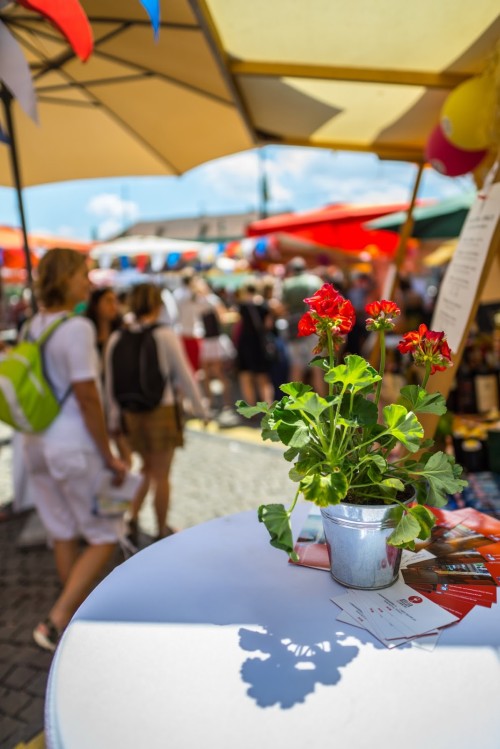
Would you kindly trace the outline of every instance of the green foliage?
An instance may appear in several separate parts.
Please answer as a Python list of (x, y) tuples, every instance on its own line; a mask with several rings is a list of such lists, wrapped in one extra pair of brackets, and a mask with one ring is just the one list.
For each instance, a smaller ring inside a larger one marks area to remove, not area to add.
[[(461, 479), (462, 469), (451, 456), (441, 452), (426, 452), (433, 444), (433, 440), (424, 439), (424, 430), (416, 414), (428, 413), (442, 416), (446, 411), (445, 399), (438, 393), (429, 393), (420, 385), (409, 385), (402, 388), (397, 402), (383, 407), (380, 419), (378, 403), (383, 372), (377, 372), (362, 356), (348, 355), (343, 363), (335, 365), (331, 345), (330, 357), (316, 356), (311, 365), (322, 368), (329, 395), (320, 395), (305, 383), (293, 382), (280, 386), (284, 397), (270, 405), (263, 402), (251, 407), (243, 401), (237, 401), (237, 412), (250, 418), (262, 413), (262, 438), (285, 445), (284, 457), (291, 465), (288, 477), (297, 484), (297, 495), (290, 510), (279, 504), (262, 505), (259, 509), (259, 520), (264, 523), (270, 535), (272, 545), (285, 551), (293, 558), (293, 542), (290, 524), (290, 515), (299, 495), (321, 507), (336, 504), (347, 498), (359, 504), (376, 502), (393, 505), (397, 524), (389, 538), (389, 543), (400, 548), (414, 548), (415, 538), (428, 539), (435, 518), (425, 505), (444, 506), (449, 495), (461, 492), (467, 482)], [(409, 507), (402, 498), (404, 490), (409, 486), (413, 487), (415, 504)]]
[(428, 394), (425, 389), (417, 385), (409, 385), (401, 388), (400, 397), (397, 402), (415, 413), (429, 413), (441, 415), (446, 414), (446, 402), (442, 394), (438, 393)]
[(293, 561), (298, 561), (298, 556), (293, 549), (293, 539), (290, 521), (290, 514), (282, 504), (269, 504), (267, 505), (261, 505), (258, 510), (258, 517), (259, 521), (264, 523), (271, 537), (270, 544), (276, 548), (286, 551)]

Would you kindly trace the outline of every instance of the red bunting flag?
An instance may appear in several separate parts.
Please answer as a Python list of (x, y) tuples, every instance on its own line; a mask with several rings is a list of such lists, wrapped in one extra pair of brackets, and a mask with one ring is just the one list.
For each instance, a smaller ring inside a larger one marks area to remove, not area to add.
[(93, 38), (91, 26), (85, 13), (78, 0), (17, 0), (18, 4), (42, 15), (52, 22), (65, 37), (76, 55), (84, 61), (88, 59), (93, 49)]

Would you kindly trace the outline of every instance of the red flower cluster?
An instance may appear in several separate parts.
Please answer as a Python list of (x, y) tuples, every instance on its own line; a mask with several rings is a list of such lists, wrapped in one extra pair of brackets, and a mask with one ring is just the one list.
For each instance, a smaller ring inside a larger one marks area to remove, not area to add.
[(397, 347), (402, 354), (411, 353), (417, 365), (425, 366), (428, 362), (431, 366), (430, 374), (432, 375), (437, 371), (443, 371), (452, 365), (451, 358), (451, 351), (445, 337), (444, 332), (438, 332), (429, 330), (425, 324), (421, 324), (417, 331), (412, 331), (404, 335), (402, 340)]
[(396, 303), (388, 300), (375, 301), (365, 306), (365, 310), (369, 316), (366, 321), (366, 327), (368, 331), (391, 330), (395, 327), (394, 318), (400, 315), (400, 310)]
[(326, 283), (311, 297), (304, 299), (305, 303), (309, 305), (310, 310), (303, 315), (298, 324), (298, 336), (308, 336), (314, 333), (319, 336), (319, 341), (315, 351), (320, 353), (327, 344), (327, 330), (331, 332), (334, 343), (338, 344), (342, 341), (341, 337), (351, 330), (355, 321), (355, 311), (350, 301), (345, 299), (332, 285)]

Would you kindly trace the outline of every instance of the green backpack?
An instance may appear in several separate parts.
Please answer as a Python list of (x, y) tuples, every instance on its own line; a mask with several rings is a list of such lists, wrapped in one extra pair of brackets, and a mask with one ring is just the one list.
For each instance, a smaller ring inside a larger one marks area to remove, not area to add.
[[(63, 403), (70, 391), (71, 387), (61, 401), (57, 399), (46, 376), (43, 359), (43, 347), (56, 329), (73, 315), (68, 315), (53, 321), (36, 341), (24, 339), (7, 353), (0, 361), (0, 420), (22, 432), (31, 433), (41, 432), (47, 428), (58, 415)], [(29, 324), (25, 334), (29, 337)]]

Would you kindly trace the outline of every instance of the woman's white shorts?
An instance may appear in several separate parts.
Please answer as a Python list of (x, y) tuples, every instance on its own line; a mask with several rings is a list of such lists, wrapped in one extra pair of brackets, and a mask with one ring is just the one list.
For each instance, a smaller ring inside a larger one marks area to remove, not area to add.
[(95, 513), (95, 493), (98, 481), (104, 469), (103, 460), (98, 453), (45, 443), (42, 437), (29, 435), (24, 438), (24, 453), (26, 466), (30, 474), (35, 505), (50, 540), (67, 540), (82, 537), (90, 544), (95, 545), (113, 543), (118, 540), (122, 524), (121, 519), (98, 517)]

